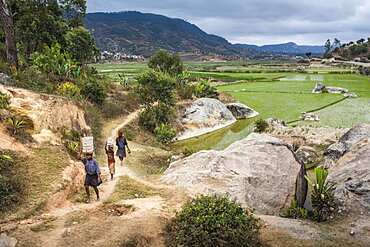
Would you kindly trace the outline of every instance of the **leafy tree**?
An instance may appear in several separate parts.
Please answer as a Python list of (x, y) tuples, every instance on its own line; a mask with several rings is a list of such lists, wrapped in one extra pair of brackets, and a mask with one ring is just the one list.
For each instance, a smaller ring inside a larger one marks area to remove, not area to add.
[(356, 42), (357, 44), (361, 44), (365, 42), (365, 40), (366, 39), (362, 38), (357, 41)]
[(332, 45), (332, 49), (333, 47), (334, 49), (340, 47), (341, 45), (341, 43), (339, 39), (336, 38), (335, 37)]
[(14, 0), (13, 5), (14, 10), (19, 14), (15, 15), (15, 21), (17, 41), (20, 45), (20, 50), (28, 56), (32, 53), (37, 51), (39, 52), (43, 49), (44, 45), (50, 46), (56, 43), (60, 43), (64, 48), (65, 42), (64, 36), (68, 28), (63, 17), (62, 9), (56, 0), (49, 1), (45, 0), (30, 0), (28, 1)]
[(150, 131), (154, 131), (156, 126), (162, 123), (167, 124), (173, 112), (173, 107), (176, 101), (176, 82), (173, 77), (153, 70), (149, 70), (137, 76), (138, 85), (136, 91), (138, 94), (141, 102), (144, 106), (144, 111), (140, 114), (139, 119), (139, 124), (145, 128)]
[(182, 74), (183, 72), (183, 64), (178, 54), (174, 54), (172, 55), (168, 53), (168, 51), (161, 49), (153, 56), (152, 56), (148, 62), (148, 67), (156, 71), (161, 72), (167, 74), (171, 76), (177, 76)]
[(59, 3), (62, 8), (64, 11), (68, 26), (73, 28), (81, 26), (85, 26), (83, 24), (83, 18), (86, 14), (87, 7), (86, 4), (86, 0), (60, 0)]
[(137, 76), (138, 85), (137, 92), (139, 95), (141, 101), (144, 106), (147, 107), (154, 105), (154, 103), (163, 104), (171, 106), (175, 105), (176, 96), (175, 92), (176, 84), (175, 80), (171, 77), (167, 75), (160, 72), (157, 72), (153, 70), (149, 70)]
[(306, 52), (305, 55), (308, 56), (306, 57), (310, 59), (312, 55), (312, 52)]
[(70, 55), (73, 60), (81, 64), (86, 62), (88, 60), (92, 59), (94, 55), (97, 51), (97, 49), (95, 45), (95, 42), (90, 32), (85, 28), (81, 26), (81, 27), (74, 28), (67, 32), (66, 37), (66, 42), (67, 44), (66, 49), (67, 51)]

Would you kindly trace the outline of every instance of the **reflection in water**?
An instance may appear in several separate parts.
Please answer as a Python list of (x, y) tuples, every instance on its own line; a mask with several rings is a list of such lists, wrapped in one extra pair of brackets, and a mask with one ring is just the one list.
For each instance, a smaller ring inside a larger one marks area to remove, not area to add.
[(278, 79), (281, 81), (323, 81), (324, 79), (325, 78), (321, 75), (317, 75), (303, 74), (299, 74), (297, 75), (292, 75), (282, 78)]
[(182, 150), (186, 147), (194, 149), (195, 151), (212, 149), (215, 150), (220, 150), (224, 149), (231, 144), (236, 141), (243, 139), (251, 133), (253, 129), (253, 122), (257, 119), (253, 118), (254, 119), (240, 120), (229, 126), (224, 128), (198, 137), (185, 140), (173, 143), (171, 147), (178, 150)]

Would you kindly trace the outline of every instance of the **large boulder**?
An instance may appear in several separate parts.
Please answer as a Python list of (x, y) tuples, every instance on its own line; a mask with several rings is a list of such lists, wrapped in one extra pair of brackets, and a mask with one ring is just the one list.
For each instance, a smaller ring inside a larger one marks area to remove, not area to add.
[(26, 117), (32, 121), (33, 129), (32, 135), (36, 141), (43, 142), (48, 142), (53, 144), (57, 144), (61, 143), (60, 136), (60, 132), (61, 128), (65, 128), (68, 131), (77, 130), (88, 135), (91, 131), (90, 127), (86, 124), (84, 111), (78, 102), (69, 99), (64, 97), (57, 96), (37, 93), (23, 89), (11, 87), (5, 87), (0, 85), (0, 91), (5, 93), (11, 97), (9, 107), (17, 113)]
[(320, 82), (316, 84), (314, 90), (313, 88), (312, 93), (333, 93), (337, 94), (344, 93), (348, 93), (348, 90), (344, 88), (338, 87), (329, 87), (325, 86), (322, 82)]
[(346, 153), (354, 148), (359, 143), (366, 139), (370, 138), (370, 125), (366, 124), (362, 125), (360, 125), (353, 128), (352, 128), (348, 131), (335, 143), (329, 146), (327, 150), (324, 153), (324, 155), (336, 161), (340, 158)]
[(200, 194), (228, 194), (244, 206), (260, 214), (264, 214), (277, 215), (282, 212), (288, 207), (292, 199), (296, 196), (300, 204), (303, 205), (306, 195), (307, 189), (307, 183), (303, 177), (304, 173), (304, 166), (299, 163), (291, 149), (291, 147), (281, 140), (266, 134), (261, 134), (253, 133), (246, 138), (231, 145), (226, 149), (222, 151), (216, 151), (212, 150), (202, 151), (178, 161), (171, 163), (161, 179), (164, 183), (185, 188), (193, 195)]
[(338, 161), (329, 171), (329, 175), (328, 179), (336, 184), (334, 192), (337, 198), (341, 200), (345, 205), (349, 205), (354, 210), (358, 204), (365, 206), (370, 207), (370, 139), (367, 139), (357, 144), (355, 148), (348, 152), (341, 158)]
[(181, 117), (180, 121), (185, 131), (179, 134), (177, 138), (179, 140), (183, 140), (189, 138), (198, 136), (227, 126), (237, 121), (231, 112), (223, 103), (216, 99), (206, 98), (201, 98), (195, 101), (194, 101), (192, 105), (186, 109), (184, 114)]
[(230, 103), (225, 106), (232, 112), (233, 116), (237, 119), (245, 119), (252, 118), (259, 115), (260, 114), (251, 108), (243, 104), (239, 103)]

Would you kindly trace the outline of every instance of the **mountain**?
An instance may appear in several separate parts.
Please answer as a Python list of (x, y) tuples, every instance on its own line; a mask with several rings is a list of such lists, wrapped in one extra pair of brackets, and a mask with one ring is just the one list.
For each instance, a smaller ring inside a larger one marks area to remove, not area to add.
[(324, 46), (318, 46), (298, 45), (293, 42), (287, 42), (289, 43), (270, 45), (265, 45), (261, 46), (242, 44), (236, 44), (233, 46), (243, 49), (247, 49), (258, 50), (268, 52), (276, 53), (295, 54), (297, 55), (302, 54), (306, 54), (304, 53), (310, 52), (313, 54), (322, 55), (324, 52)]
[(134, 11), (126, 11), (128, 12), (106, 13), (89, 13), (85, 18), (85, 25), (93, 34), (98, 46), (102, 50), (120, 52), (124, 52), (147, 56), (154, 54), (160, 48), (166, 49), (172, 52), (182, 52), (205, 53), (217, 54), (229, 56), (238, 56), (241, 54), (240, 49), (234, 46), (225, 39), (216, 35), (208, 34), (195, 25), (180, 19), (171, 18), (159, 15), (153, 14), (142, 13)]

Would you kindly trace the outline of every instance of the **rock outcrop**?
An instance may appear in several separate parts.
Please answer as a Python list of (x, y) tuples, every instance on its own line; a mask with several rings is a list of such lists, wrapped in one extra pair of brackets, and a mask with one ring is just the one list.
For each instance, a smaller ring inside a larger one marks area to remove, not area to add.
[(370, 125), (364, 124), (365, 125), (360, 125), (353, 128), (352, 128), (339, 138), (338, 142), (331, 145), (328, 148), (324, 153), (324, 155), (330, 158), (335, 161), (339, 160), (344, 154), (356, 147), (356, 145), (363, 141), (364, 140), (370, 138)]
[(296, 152), (296, 156), (301, 162), (305, 164), (312, 163), (316, 162), (318, 160), (319, 156), (314, 148), (307, 146), (301, 146)]
[(348, 90), (344, 88), (338, 87), (329, 87), (325, 86), (322, 82), (320, 82), (316, 84), (314, 90), (313, 88), (312, 93), (317, 93), (315, 94), (322, 93), (332, 93), (337, 94), (344, 93), (348, 93)]
[(161, 179), (166, 184), (185, 188), (192, 194), (228, 194), (232, 197), (237, 199), (242, 205), (260, 214), (264, 214), (277, 215), (286, 209), (295, 195), (302, 206), (306, 197), (307, 187), (307, 183), (303, 177), (304, 173), (304, 166), (299, 163), (291, 149), (292, 148), (281, 140), (265, 134), (259, 134), (253, 133), (246, 138), (231, 145), (226, 149), (222, 151), (213, 151), (215, 150), (202, 151), (175, 162), (171, 163)]
[(186, 109), (184, 114), (180, 120), (185, 130), (184, 132), (180, 133), (177, 139), (182, 140), (200, 135), (211, 132), (218, 129), (225, 127), (237, 121), (231, 112), (223, 103), (216, 99), (205, 98), (201, 98), (193, 102), (193, 103), (190, 107)]
[(336, 184), (334, 193), (335, 193), (336, 198), (340, 199), (342, 203), (352, 206), (351, 207), (353, 211), (358, 204), (365, 206), (370, 207), (370, 139), (366, 139), (356, 145), (352, 150), (348, 152), (342, 157), (338, 161), (329, 171), (329, 175), (328, 179)]
[(16, 246), (18, 241), (16, 241), (18, 240), (12, 237), (10, 237), (5, 233), (1, 233), (0, 236), (0, 246), (3, 247), (14, 247)]
[(225, 106), (232, 112), (233, 116), (237, 119), (245, 119), (252, 118), (259, 115), (260, 114), (251, 108), (243, 104), (239, 103), (230, 103)]
[(299, 117), (301, 120), (308, 121), (320, 121), (320, 119), (318, 115), (313, 113), (304, 113)]
[(44, 142), (48, 142), (54, 144), (60, 143), (60, 130), (63, 126), (67, 130), (77, 130), (87, 134), (91, 131), (90, 127), (86, 124), (84, 111), (77, 102), (64, 97), (37, 93), (24, 89), (0, 86), (0, 92), (5, 93), (11, 97), (9, 107), (17, 113), (26, 117), (32, 121), (33, 129), (32, 135), (35, 140), (41, 143)]

